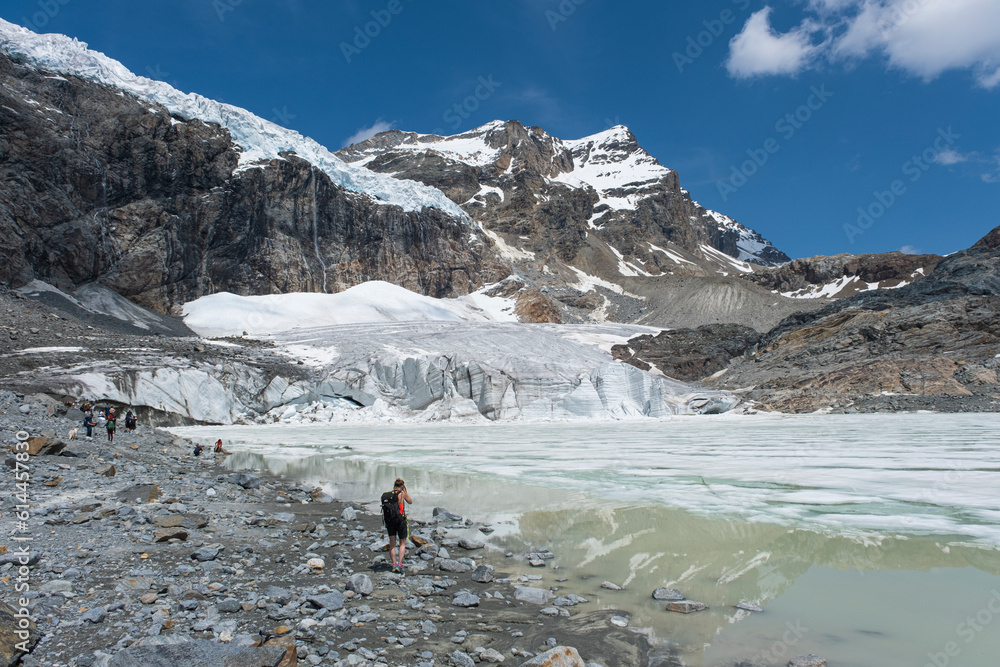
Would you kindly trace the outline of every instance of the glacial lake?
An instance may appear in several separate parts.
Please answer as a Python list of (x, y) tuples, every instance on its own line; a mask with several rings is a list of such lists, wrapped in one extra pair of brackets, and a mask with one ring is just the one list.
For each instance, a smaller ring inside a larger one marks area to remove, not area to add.
[[(782, 415), (681, 417), (659, 421), (474, 424), (329, 424), (174, 428), (173, 432), (208, 443), (223, 438), (235, 468), (259, 468), (322, 486), (339, 499), (372, 502), (401, 475), (415, 500), (410, 514), (426, 519), (437, 506), (497, 528), (485, 541), (498, 550), (501, 572), (543, 576), (543, 582), (589, 598), (588, 608), (616, 608), (628, 612), (631, 627), (676, 646), (688, 666), (704, 667), (751, 659), (762, 665), (785, 665), (792, 656), (814, 652), (838, 667), (953, 665), (995, 667), (1000, 655), (1000, 415)], [(659, 586), (675, 587), (711, 608), (688, 616), (669, 613), (649, 595)], [(557, 554), (545, 569), (531, 568), (522, 558), (503, 560), (504, 550), (519, 554), (544, 546)], [(739, 602), (753, 602), (765, 610), (754, 614), (735, 609)], [(626, 587), (619, 592), (599, 588), (605, 579)]]

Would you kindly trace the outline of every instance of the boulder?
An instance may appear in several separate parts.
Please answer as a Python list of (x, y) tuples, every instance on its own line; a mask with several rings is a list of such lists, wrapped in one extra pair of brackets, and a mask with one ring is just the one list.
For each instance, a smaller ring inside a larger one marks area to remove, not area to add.
[(40, 436), (38, 437), (29, 437), (27, 441), (28, 447), (28, 453), (33, 456), (48, 455), (58, 455), (68, 446), (62, 442), (48, 437)]
[(130, 502), (152, 503), (157, 501), (161, 494), (159, 488), (156, 484), (139, 484), (128, 488), (118, 493), (118, 498), (123, 501)]
[(184, 516), (179, 514), (169, 514), (167, 515), (160, 515), (153, 518), (152, 523), (157, 526), (163, 528), (174, 528), (182, 526), (184, 522)]
[(310, 596), (306, 598), (307, 603), (316, 608), (321, 609), (325, 609), (331, 611), (336, 611), (343, 608), (345, 601), (344, 595), (338, 591), (330, 591), (332, 592), (319, 595)]
[(357, 573), (350, 576), (346, 585), (347, 590), (351, 591), (357, 594), (368, 596), (372, 594), (374, 590), (374, 586), (370, 577), (366, 574)]
[(219, 666), (238, 665), (242, 667), (278, 667), (286, 655), (286, 648), (281, 646), (247, 647), (213, 642), (208, 640), (197, 639), (183, 643), (145, 646), (136, 644), (124, 649), (113, 656), (108, 663), (108, 667), (176, 667), (176, 665), (192, 665)]
[(191, 558), (200, 562), (212, 561), (216, 559), (221, 549), (214, 547), (204, 547), (197, 550), (191, 554)]
[(667, 611), (676, 612), (686, 614), (702, 611), (708, 609), (708, 605), (700, 602), (686, 600), (673, 602), (667, 605)]
[(188, 536), (187, 530), (180, 528), (166, 528), (154, 532), (154, 543), (166, 542), (172, 539), (186, 540)]
[(451, 604), (457, 607), (461, 607), (465, 608), (478, 606), (480, 602), (480, 598), (476, 595), (467, 591), (462, 591), (456, 595)]
[[(31, 652), (40, 639), (41, 635), (35, 623), (29, 619), (27, 628), (20, 628), (19, 611), (0, 601), (0, 667), (11, 667), (19, 663), (23, 655)], [(27, 651), (19, 650), (23, 648)]]
[(228, 481), (245, 489), (256, 489), (260, 487), (261, 483), (260, 478), (254, 475), (246, 473), (234, 473), (229, 476)]
[(432, 517), (438, 521), (450, 520), (461, 521), (463, 517), (452, 513), (443, 508), (435, 507), (432, 511)]
[(107, 616), (107, 608), (102, 606), (92, 608), (81, 615), (80, 620), (82, 622), (88, 622), (92, 624), (96, 624), (103, 623)]
[(652, 595), (653, 599), (663, 601), (679, 601), (684, 599), (685, 597), (678, 589), (668, 588), (658, 588), (653, 591)]
[(435, 563), (441, 571), (456, 573), (463, 573), (471, 571), (473, 568), (468, 565), (457, 560), (445, 558), (437, 558)]
[(458, 541), (458, 546), (466, 550), (477, 550), (485, 548), (485, 543), (481, 541), (465, 538), (463, 538)]
[(521, 663), (520, 667), (586, 667), (586, 664), (576, 649), (572, 647), (561, 646), (557, 646), (550, 650), (536, 656), (525, 662)]
[(473, 571), (472, 578), (475, 581), (479, 583), (491, 583), (494, 579), (494, 567), (491, 565), (480, 565)]
[(550, 590), (524, 586), (517, 586), (515, 589), (515, 600), (541, 605), (547, 603), (553, 596)]

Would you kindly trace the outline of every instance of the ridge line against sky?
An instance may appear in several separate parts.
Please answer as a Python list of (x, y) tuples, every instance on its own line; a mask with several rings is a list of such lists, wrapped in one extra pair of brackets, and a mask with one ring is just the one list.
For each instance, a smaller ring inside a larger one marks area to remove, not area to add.
[(430, 6), (409, 0), (282, 1), (230, 0), (127, 3), (120, 0), (7, 0), (0, 17), (39, 32), (58, 32), (76, 37), (142, 75), (242, 107), (313, 138), (333, 150), (385, 128), (456, 135), (496, 119), (516, 119), (566, 140), (626, 124), (649, 153), (680, 174), (682, 185), (703, 204), (754, 228), (792, 257), (895, 250), (947, 253), (967, 247), (1000, 223), (1000, 0), (706, 0), (694, 6), (639, 1), (624, 7), (606, 0), (513, 0), (503, 6), (442, 0)]

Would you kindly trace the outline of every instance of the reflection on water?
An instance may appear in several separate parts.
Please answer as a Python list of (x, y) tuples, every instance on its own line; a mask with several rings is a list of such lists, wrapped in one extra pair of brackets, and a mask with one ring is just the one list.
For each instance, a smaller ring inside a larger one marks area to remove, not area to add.
[[(629, 613), (633, 628), (650, 628), (655, 638), (676, 643), (687, 665), (727, 665), (751, 658), (761, 665), (785, 665), (792, 656), (812, 652), (827, 658), (831, 665), (920, 665), (949, 642), (961, 642), (954, 627), (988, 603), (990, 590), (1000, 591), (1000, 552), (990, 549), (944, 544), (932, 538), (889, 538), (867, 541), (746, 521), (705, 519), (686, 511), (657, 506), (595, 501), (585, 490), (530, 486), (478, 475), (449, 475), (409, 466), (380, 464), (302, 449), (298, 458), (286, 450), (274, 455), (246, 450), (229, 457), (231, 467), (261, 469), (321, 486), (341, 499), (372, 503), (399, 475), (405, 478), (415, 500), (411, 513), (418, 518), (429, 518), (433, 507), (441, 506), (478, 521), (493, 522), (498, 529), (488, 540), (493, 548), (521, 553), (548, 546), (558, 557), (544, 570), (530, 568), (522, 558), (507, 560), (496, 554), (501, 570), (512, 575), (542, 574), (543, 584), (586, 596), (595, 607), (621, 609)], [(650, 591), (661, 586), (675, 587), (710, 606), (710, 611), (686, 616), (664, 612), (665, 603), (651, 600)], [(981, 632), (964, 649), (961, 665), (991, 665), (1000, 651), (1000, 632)], [(739, 602), (758, 603), (765, 611), (757, 615), (734, 609)], [(599, 588), (605, 580), (625, 586), (624, 592)]]
[[(498, 528), (488, 539), (503, 570), (511, 574), (542, 574), (545, 584), (586, 596), (593, 606), (621, 609), (630, 614), (634, 628), (648, 628), (655, 638), (677, 643), (687, 664), (698, 666), (731, 665), (751, 657), (759, 665), (786, 665), (791, 656), (813, 652), (840, 666), (934, 665), (952, 641), (948, 665), (996, 666), (1000, 649), (1000, 613), (990, 609), (992, 591), (999, 591), (992, 608), (1000, 611), (1000, 513), (996, 496), (1000, 483), (1000, 420), (995, 416), (908, 415), (747, 420), (711, 419), (635, 425), (530, 424), (475, 426), (386, 426), (174, 429), (210, 441), (223, 436), (235, 467), (259, 468), (322, 486), (338, 498), (371, 503), (401, 475), (414, 498), (413, 516), (427, 519), (436, 505)], [(687, 616), (669, 613), (649, 595), (659, 586), (676, 587), (711, 610)], [(505, 549), (520, 554), (543, 546), (558, 554), (545, 570), (531, 569), (521, 558), (503, 559)], [(754, 614), (734, 609), (739, 602), (759, 603), (765, 612)], [(626, 586), (621, 592), (599, 588), (604, 579)], [(977, 630), (960, 625), (978, 615)]]

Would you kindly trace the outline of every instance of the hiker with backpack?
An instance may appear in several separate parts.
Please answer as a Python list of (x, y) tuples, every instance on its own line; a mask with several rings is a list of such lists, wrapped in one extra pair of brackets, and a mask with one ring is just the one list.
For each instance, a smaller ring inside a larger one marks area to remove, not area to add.
[[(393, 491), (381, 494), (381, 504), (384, 524), (388, 533), (390, 558), (392, 562), (392, 572), (402, 574), (406, 542), (409, 536), (408, 523), (405, 513), (404, 502), (412, 505), (412, 500), (406, 489), (404, 480), (398, 477), (395, 481)], [(397, 557), (397, 540), (398, 542), (398, 560)]]

